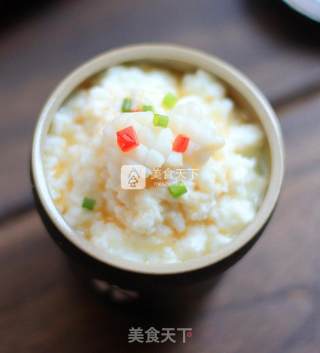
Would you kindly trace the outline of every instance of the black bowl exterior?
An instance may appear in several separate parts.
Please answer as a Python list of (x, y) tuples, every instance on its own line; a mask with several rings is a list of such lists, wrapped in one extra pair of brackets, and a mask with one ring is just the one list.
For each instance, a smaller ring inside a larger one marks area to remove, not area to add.
[(95, 279), (100, 279), (124, 289), (142, 292), (150, 292), (160, 294), (168, 291), (173, 292), (184, 291), (186, 287), (194, 286), (214, 280), (225, 271), (240, 260), (253, 246), (263, 233), (273, 214), (275, 207), (264, 225), (254, 237), (240, 249), (217, 263), (196, 270), (174, 274), (153, 274), (133, 272), (129, 271), (109, 265), (94, 258), (81, 250), (65, 237), (55, 225), (46, 212), (41, 202), (33, 180), (32, 169), (31, 170), (31, 178), (32, 190), (36, 206), (42, 220), (49, 234), (75, 265), (79, 269), (84, 272), (86, 276)]

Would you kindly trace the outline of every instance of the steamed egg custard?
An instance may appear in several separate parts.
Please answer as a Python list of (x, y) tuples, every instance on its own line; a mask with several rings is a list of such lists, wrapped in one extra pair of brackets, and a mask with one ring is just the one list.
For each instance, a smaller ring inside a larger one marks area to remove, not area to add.
[(48, 187), (53, 201), (65, 220), (79, 235), (107, 253), (132, 261), (150, 263), (176, 263), (215, 252), (231, 243), (244, 228), (254, 219), (263, 199), (269, 179), (269, 155), (267, 141), (262, 127), (257, 120), (231, 99), (225, 86), (213, 76), (201, 70), (180, 74), (159, 68), (146, 68), (138, 66), (116, 66), (105, 71), (93, 79), (90, 85), (83, 85), (63, 104), (54, 117), (46, 138), (43, 159)]

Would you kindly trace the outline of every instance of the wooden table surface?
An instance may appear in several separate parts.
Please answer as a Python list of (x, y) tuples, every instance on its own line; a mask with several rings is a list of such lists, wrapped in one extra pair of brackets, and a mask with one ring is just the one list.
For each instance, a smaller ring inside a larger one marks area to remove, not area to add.
[[(23, 352), (63, 353), (136, 352), (275, 353), (318, 353), (320, 348), (320, 261), (319, 257), (320, 161), (320, 27), (312, 26), (274, 1), (214, 0), (78, 0), (56, 1), (24, 9), (26, 13), (11, 11), (0, 28), (0, 104), (2, 112), (0, 122), (1, 171), (0, 176), (1, 193), (0, 212), (0, 353)], [(142, 305), (124, 306), (112, 304), (94, 293), (72, 274), (63, 255), (48, 237), (33, 207), (28, 177), (28, 162), (33, 128), (42, 104), (55, 86), (70, 70), (96, 54), (113, 47), (133, 42), (173, 42), (198, 48), (217, 55), (238, 67), (260, 86), (275, 107), (283, 129), (287, 155), (285, 180), (278, 208), (262, 239), (239, 264), (226, 273), (211, 292), (188, 305), (182, 304), (168, 310)], [(193, 327), (193, 337), (185, 344), (127, 344), (128, 329), (132, 326), (151, 327)]]

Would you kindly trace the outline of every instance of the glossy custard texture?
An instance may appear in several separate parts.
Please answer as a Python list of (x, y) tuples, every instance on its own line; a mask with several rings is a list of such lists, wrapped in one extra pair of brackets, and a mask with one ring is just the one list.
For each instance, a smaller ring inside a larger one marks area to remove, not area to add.
[[(117, 66), (109, 69), (82, 86), (65, 102), (54, 118), (46, 138), (43, 159), (49, 189), (55, 204), (68, 224), (76, 230), (78, 234), (106, 252), (129, 260), (150, 263), (171, 263), (183, 261), (217, 251), (232, 242), (243, 228), (253, 220), (263, 199), (269, 178), (268, 147), (263, 129), (253, 118), (230, 98), (223, 84), (207, 73), (199, 70), (181, 75), (157, 68)], [(134, 166), (128, 178), (131, 189), (125, 189), (121, 183), (121, 170), (122, 166)], [(143, 176), (136, 166), (143, 168), (145, 175), (145, 188), (134, 189)]]

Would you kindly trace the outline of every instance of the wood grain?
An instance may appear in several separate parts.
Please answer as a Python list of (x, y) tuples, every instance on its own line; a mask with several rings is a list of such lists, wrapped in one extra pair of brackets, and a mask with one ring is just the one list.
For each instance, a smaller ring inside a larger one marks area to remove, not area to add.
[[(155, 352), (250, 353), (318, 353), (320, 342), (320, 293), (319, 278), (320, 265), (318, 252), (320, 241), (318, 234), (320, 201), (320, 149), (318, 137), (320, 133), (320, 94), (281, 110), (282, 122), (287, 152), (287, 173), (279, 204), (271, 223), (260, 241), (241, 262), (225, 274), (210, 293), (172, 307), (165, 309), (161, 303), (152, 307), (145, 304), (124, 306), (112, 304), (93, 292), (72, 274), (63, 256), (46, 234), (36, 214), (32, 211), (0, 228), (0, 278), (2, 284), (0, 294), (0, 331), (1, 353), (24, 352), (68, 353), (137, 352), (151, 351)], [(185, 344), (127, 344), (128, 329), (132, 326), (148, 328), (152, 325), (157, 328), (168, 327), (193, 327), (193, 337)]]
[(1, 71), (0, 90), (1, 117), (0, 122), (1, 169), (0, 178), (2, 197), (6, 202), (0, 204), (0, 219), (6, 219), (8, 214), (20, 207), (27, 208), (31, 206), (28, 177), (28, 164), (32, 133), (37, 116), (46, 98), (61, 79), (79, 64), (95, 55), (112, 47), (141, 42), (173, 42), (198, 48), (217, 55), (238, 67), (251, 77), (265, 92), (272, 101), (279, 102), (308, 90), (318, 88), (320, 83), (319, 46), (319, 30), (294, 22), (290, 12), (278, 6), (279, 1), (220, 0), (153, 0), (152, 4), (146, 0), (99, 0), (55, 1), (51, 0), (47, 6), (34, 5), (34, 10), (11, 21), (7, 20), (1, 29), (0, 64)]

